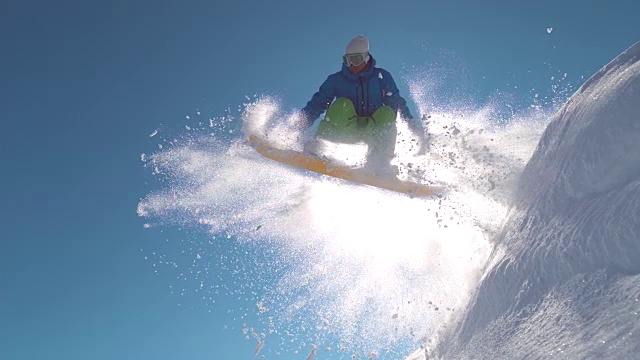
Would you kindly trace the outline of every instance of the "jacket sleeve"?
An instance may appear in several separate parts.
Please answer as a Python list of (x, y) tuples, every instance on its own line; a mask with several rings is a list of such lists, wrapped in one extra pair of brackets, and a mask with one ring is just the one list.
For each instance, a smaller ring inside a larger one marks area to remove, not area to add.
[(408, 120), (412, 120), (413, 118), (407, 106), (406, 101), (401, 95), (400, 97), (399, 91), (394, 80), (389, 72), (382, 70), (380, 73), (383, 95), (384, 103), (394, 109), (395, 111), (399, 112), (403, 119)]
[(301, 111), (304, 120), (307, 124), (303, 124), (308, 127), (312, 125), (315, 120), (325, 111), (326, 111), (333, 100), (335, 96), (335, 90), (334, 81), (332, 80), (332, 76), (329, 76), (320, 87), (318, 92), (315, 93), (305, 107)]

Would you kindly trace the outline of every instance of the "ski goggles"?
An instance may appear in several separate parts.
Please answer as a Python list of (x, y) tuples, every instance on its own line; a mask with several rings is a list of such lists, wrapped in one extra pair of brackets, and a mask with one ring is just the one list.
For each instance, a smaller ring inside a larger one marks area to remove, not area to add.
[(367, 53), (357, 53), (353, 54), (347, 54), (343, 56), (343, 60), (345, 65), (348, 66), (359, 66), (366, 62), (368, 55)]

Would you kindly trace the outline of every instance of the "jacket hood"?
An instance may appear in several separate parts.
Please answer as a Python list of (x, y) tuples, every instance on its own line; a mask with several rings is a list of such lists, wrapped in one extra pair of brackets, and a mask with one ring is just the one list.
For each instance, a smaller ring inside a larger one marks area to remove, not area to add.
[(373, 56), (374, 55), (369, 54), (370, 56), (369, 65), (367, 69), (357, 74), (354, 74), (350, 72), (349, 68), (346, 64), (342, 63), (342, 74), (348, 78), (356, 81), (360, 78), (367, 79), (365, 78), (370, 78), (373, 74), (376, 65), (376, 61)]

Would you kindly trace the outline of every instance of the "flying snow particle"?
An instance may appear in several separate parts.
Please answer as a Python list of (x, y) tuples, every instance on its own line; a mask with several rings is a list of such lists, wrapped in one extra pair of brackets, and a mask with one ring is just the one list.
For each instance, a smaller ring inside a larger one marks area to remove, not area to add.
[(546, 30), (548, 34), (551, 34), (553, 30), (553, 29), (552, 27), (548, 27)]
[(153, 137), (157, 135), (158, 134), (158, 130), (157, 129), (155, 130), (151, 133), (150, 132), (149, 137)]
[(312, 348), (310, 353), (307, 357), (306, 360), (314, 360), (316, 356), (317, 348), (317, 346), (312, 344), (311, 347)]
[(258, 341), (255, 348), (254, 353), (254, 357), (256, 357), (258, 355), (262, 348), (264, 344), (265, 343), (261, 340), (258, 340)]

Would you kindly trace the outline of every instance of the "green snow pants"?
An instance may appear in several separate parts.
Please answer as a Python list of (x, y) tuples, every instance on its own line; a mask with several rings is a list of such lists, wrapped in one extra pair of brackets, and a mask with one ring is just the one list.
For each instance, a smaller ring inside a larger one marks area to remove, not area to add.
[(374, 137), (388, 129), (390, 125), (395, 125), (396, 113), (391, 107), (387, 106), (380, 107), (370, 117), (361, 117), (357, 115), (354, 105), (348, 98), (339, 98), (331, 104), (319, 126), (316, 135), (331, 141), (350, 143), (365, 141), (367, 138)]
[(318, 126), (316, 137), (330, 141), (351, 144), (363, 142), (368, 145), (367, 161), (374, 159), (388, 165), (394, 155), (397, 132), (395, 121), (397, 114), (390, 106), (379, 107), (371, 116), (365, 117), (357, 116), (353, 102), (346, 98), (339, 98), (331, 104), (324, 117)]

